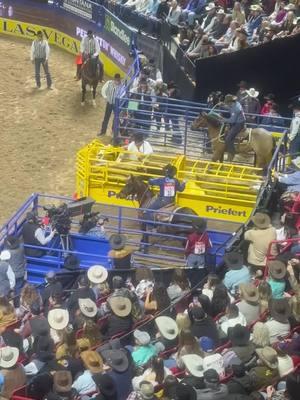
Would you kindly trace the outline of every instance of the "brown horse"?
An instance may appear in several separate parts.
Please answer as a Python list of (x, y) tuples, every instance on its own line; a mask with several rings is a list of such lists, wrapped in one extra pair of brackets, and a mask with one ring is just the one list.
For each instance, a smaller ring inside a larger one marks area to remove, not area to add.
[(81, 104), (83, 107), (85, 103), (86, 87), (88, 84), (92, 89), (93, 98), (92, 103), (95, 108), (96, 105), (95, 99), (96, 95), (96, 90), (99, 82), (102, 82), (104, 73), (103, 65), (99, 59), (99, 61), (96, 66), (92, 64), (97, 60), (92, 60), (89, 56), (84, 62), (82, 66), (81, 73), (82, 91), (82, 95)]
[[(274, 139), (271, 134), (271, 133), (264, 129), (260, 128), (250, 129), (249, 138), (247, 141), (235, 144), (236, 152), (245, 154), (253, 151), (256, 155), (256, 167), (262, 168), (266, 168), (270, 162), (272, 158), (274, 147)], [(208, 127), (208, 133), (213, 151), (212, 161), (216, 162), (218, 161), (223, 162), (226, 144), (220, 140), (219, 136), (220, 130), (224, 122), (224, 119), (216, 114), (212, 114), (202, 113), (194, 120), (191, 126), (192, 129), (197, 129), (203, 127)], [(228, 161), (232, 161), (234, 156), (229, 154)]]

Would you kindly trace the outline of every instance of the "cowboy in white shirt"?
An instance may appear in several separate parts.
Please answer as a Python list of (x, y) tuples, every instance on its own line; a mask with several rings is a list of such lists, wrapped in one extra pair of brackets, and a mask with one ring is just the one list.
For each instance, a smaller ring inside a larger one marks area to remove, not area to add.
[(50, 73), (48, 65), (48, 61), (50, 53), (49, 43), (43, 37), (42, 31), (38, 31), (36, 34), (36, 39), (32, 42), (31, 51), (30, 57), (32, 62), (35, 66), (35, 77), (36, 83), (38, 90), (41, 86), (40, 75), (40, 68), (42, 64), (46, 77), (47, 85), (48, 89), (52, 89), (52, 82)]
[(87, 36), (83, 38), (82, 39), (80, 46), (80, 50), (82, 54), (82, 57), (83, 61), (90, 57), (92, 61), (95, 72), (99, 61), (100, 47), (98, 40), (93, 36), (93, 31), (89, 30), (88, 29)]
[(290, 154), (292, 154), (294, 159), (300, 152), (300, 96), (294, 100), (293, 103), (294, 118), (292, 119), (290, 127), (290, 131), (288, 137), (290, 141), (290, 145), (289, 150)]
[(144, 140), (143, 135), (142, 133), (135, 133), (134, 135), (134, 139), (128, 146), (128, 151), (132, 153), (136, 153), (137, 155), (133, 154), (129, 154), (129, 159), (134, 161), (139, 159), (138, 158), (138, 154), (141, 154), (148, 155), (153, 153), (153, 149), (150, 143), (149, 142)]

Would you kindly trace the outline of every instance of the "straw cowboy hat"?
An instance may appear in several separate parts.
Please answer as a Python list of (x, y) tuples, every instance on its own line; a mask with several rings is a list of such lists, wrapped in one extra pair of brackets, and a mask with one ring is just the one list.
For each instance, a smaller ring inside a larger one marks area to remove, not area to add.
[(132, 306), (131, 302), (128, 298), (120, 296), (116, 296), (109, 298), (108, 302), (111, 308), (112, 312), (116, 315), (120, 317), (124, 317), (128, 316), (131, 312)]
[(68, 310), (57, 308), (58, 309), (53, 309), (49, 311), (48, 316), (48, 321), (51, 328), (55, 330), (62, 330), (67, 327), (67, 326), (69, 322), (69, 314)]
[(257, 213), (253, 216), (252, 216), (251, 220), (255, 226), (256, 227), (260, 229), (265, 229), (269, 227), (271, 223), (271, 219), (270, 218), (267, 214), (263, 213)]
[(243, 283), (239, 285), (242, 297), (246, 302), (254, 304), (258, 302), (259, 296), (257, 287), (252, 284)]
[(81, 353), (80, 356), (86, 368), (92, 372), (94, 374), (101, 373), (103, 369), (103, 362), (101, 356), (96, 351), (86, 350)]
[(5, 346), (7, 347), (2, 347), (0, 350), (0, 367), (4, 369), (10, 368), (14, 366), (17, 362), (19, 357), (19, 349), (15, 347)]
[(82, 314), (88, 317), (92, 318), (96, 316), (98, 310), (97, 309), (96, 303), (89, 299), (90, 298), (83, 299), (82, 298), (78, 300), (80, 310)]
[(139, 393), (140, 393), (143, 400), (150, 400), (154, 398), (155, 398), (154, 393), (154, 387), (152, 383), (148, 381), (142, 381), (139, 386)]
[(203, 377), (204, 370), (203, 365), (203, 360), (199, 355), (193, 354), (189, 354), (181, 357), (182, 361), (184, 364), (186, 368), (190, 373), (192, 375), (196, 377)]
[(227, 267), (232, 270), (238, 270), (242, 268), (244, 264), (243, 259), (243, 255), (237, 252), (232, 252), (234, 251), (227, 253), (224, 257), (224, 261)]
[(224, 103), (227, 104), (231, 103), (237, 100), (237, 97), (231, 94), (227, 94), (224, 99)]
[(110, 237), (109, 241), (110, 245), (113, 250), (120, 250), (124, 248), (126, 243), (126, 238), (124, 235), (118, 234), (114, 234)]
[(250, 8), (251, 11), (262, 11), (262, 7), (258, 4), (253, 4), (255, 5), (251, 5)]
[(160, 316), (155, 319), (155, 322), (160, 333), (165, 339), (170, 340), (171, 340), (175, 339), (178, 335), (178, 327), (176, 323), (172, 318), (164, 316)]
[(280, 280), (284, 278), (286, 274), (286, 268), (285, 264), (282, 261), (276, 260), (272, 261), (269, 261), (268, 263), (268, 267), (270, 276), (276, 280)]
[(283, 299), (272, 299), (270, 306), (270, 313), (272, 318), (277, 321), (284, 324), (288, 322), (288, 319), (291, 313), (290, 311), (290, 307), (287, 299), (285, 298), (281, 298)]
[(62, 371), (57, 371), (54, 373), (53, 380), (53, 385), (56, 392), (61, 393), (66, 393), (70, 391), (72, 387), (72, 375), (70, 371), (66, 371), (60, 370)]
[(255, 88), (251, 88), (248, 90), (246, 90), (246, 94), (247, 93), (249, 97), (253, 98), (257, 98), (259, 94), (259, 91), (256, 91)]
[(278, 361), (277, 354), (276, 350), (271, 347), (267, 346), (261, 349), (256, 349), (256, 352), (259, 358), (271, 369), (277, 369), (278, 367)]
[(100, 265), (94, 265), (89, 268), (87, 274), (89, 281), (95, 284), (99, 284), (104, 282), (106, 281), (108, 276), (108, 272), (105, 267), (104, 267)]

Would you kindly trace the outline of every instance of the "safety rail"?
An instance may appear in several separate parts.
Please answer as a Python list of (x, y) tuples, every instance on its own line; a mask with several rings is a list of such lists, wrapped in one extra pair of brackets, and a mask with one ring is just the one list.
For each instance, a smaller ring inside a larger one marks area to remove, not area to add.
[[(296, 238), (292, 238), (280, 240), (275, 240), (270, 243), (268, 249), (266, 257), (268, 261), (272, 260), (278, 257), (278, 255), (283, 253), (290, 249), (294, 246), (296, 246), (292, 252), (295, 254), (300, 254), (300, 237)], [(275, 248), (278, 251), (274, 252)]]
[[(144, 100), (140, 99), (141, 95), (132, 90), (120, 99), (116, 99), (115, 116), (114, 143), (117, 143), (120, 136), (125, 139), (130, 137), (135, 133), (139, 132), (149, 139), (151, 143), (156, 149), (179, 154), (191, 154), (200, 158), (208, 158), (211, 153), (211, 140), (208, 136), (207, 129), (203, 128), (196, 130), (192, 130), (192, 122), (203, 112), (209, 112), (212, 110), (207, 105), (198, 103), (147, 94)], [(291, 119), (282, 117), (278, 119), (281, 123), (276, 125), (267, 125), (263, 123), (264, 116), (256, 114), (246, 114), (246, 118), (252, 123), (247, 124), (252, 128), (258, 126), (272, 132), (277, 133), (274, 135), (277, 140), (290, 124)], [(213, 112), (224, 112), (224, 110), (214, 109)], [(253, 118), (257, 120), (257, 124), (253, 124)]]

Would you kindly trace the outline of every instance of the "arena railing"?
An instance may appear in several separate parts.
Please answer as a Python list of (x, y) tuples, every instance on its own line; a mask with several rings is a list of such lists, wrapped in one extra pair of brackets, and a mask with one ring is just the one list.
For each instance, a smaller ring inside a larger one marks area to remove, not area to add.
[[(174, 153), (175, 148), (177, 153), (190, 154), (200, 158), (206, 155), (211, 151), (211, 147), (206, 128), (202, 128), (199, 130), (191, 130), (192, 122), (203, 112), (209, 112), (213, 110), (206, 105), (207, 104), (156, 96), (147, 95), (152, 99), (144, 101), (136, 99), (136, 95), (132, 89), (126, 95), (116, 101), (114, 140), (117, 142), (119, 136), (125, 139), (129, 139), (133, 133), (138, 132), (142, 133), (150, 139), (151, 144), (161, 147), (164, 152), (169, 152)], [(258, 122), (258, 124), (249, 123), (248, 126), (253, 127), (258, 126), (266, 129), (272, 132), (281, 132), (286, 130), (291, 120), (290, 118), (280, 117), (278, 125), (267, 125), (259, 123), (265, 117), (258, 114), (246, 114), (246, 118), (251, 121), (255, 118)], [(213, 112), (220, 112), (225, 110), (214, 109)]]

